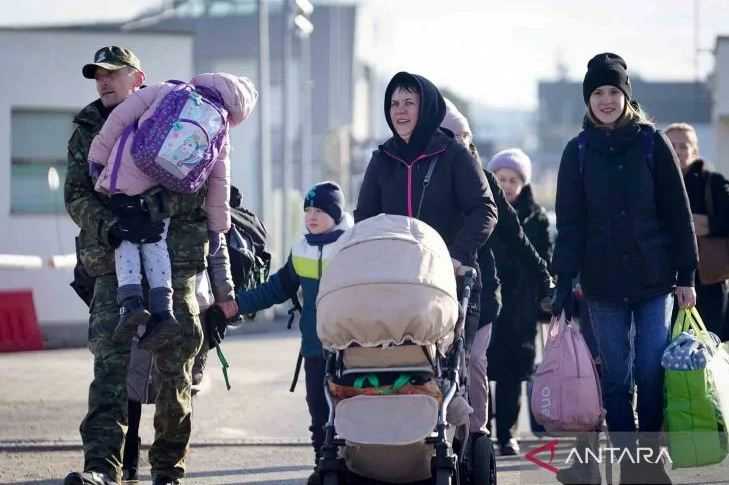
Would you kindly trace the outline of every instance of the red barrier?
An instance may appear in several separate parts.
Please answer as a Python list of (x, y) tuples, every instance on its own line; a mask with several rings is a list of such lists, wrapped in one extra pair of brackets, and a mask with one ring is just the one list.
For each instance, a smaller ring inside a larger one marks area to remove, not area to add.
[(43, 350), (43, 344), (42, 335), (37, 320), (31, 290), (19, 290), (15, 291), (0, 291), (0, 352), (10, 352), (28, 350)]

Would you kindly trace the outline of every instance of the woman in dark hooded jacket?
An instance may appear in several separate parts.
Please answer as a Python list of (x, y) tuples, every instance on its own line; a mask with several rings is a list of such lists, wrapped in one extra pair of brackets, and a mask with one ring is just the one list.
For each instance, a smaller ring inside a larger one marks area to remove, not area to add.
[[(491, 380), (496, 381), (496, 429), (501, 455), (515, 455), (519, 453), (518, 441), (512, 436), (519, 414), (522, 383), (532, 375), (535, 356), (535, 342), (538, 320), (543, 315), (539, 305), (541, 282), (522, 260), (513, 247), (504, 243), (495, 237), (490, 243), (493, 250), (499, 277), (501, 281), (503, 308), (498, 318), (488, 356)], [(514, 207), (527, 237), (543, 259), (550, 261), (552, 248), (549, 236), (549, 223), (545, 210), (535, 202), (531, 185), (531, 160), (521, 149), (508, 149), (495, 154), (486, 167), (496, 175), (509, 203)]]
[[(446, 111), (444, 99), (436, 87), (424, 77), (400, 71), (393, 77), (386, 90), (384, 106), (385, 116), (394, 135), (373, 153), (365, 174), (354, 215), (356, 223), (381, 213), (403, 215), (420, 219), (430, 225), (441, 235), (449, 249), (456, 273), (462, 266), (477, 267), (477, 251), (485, 242), (493, 230), (497, 219), (497, 210), (482, 169), (467, 149), (439, 130)], [(469, 362), (471, 404), (474, 410), (470, 417), (471, 431), (481, 433), (486, 431), (487, 386), (486, 369), (486, 350), (490, 330), (482, 327), (468, 335), (472, 357)], [(472, 294), (467, 320), (467, 328), (479, 327), (480, 283)], [(428, 185), (424, 183), (429, 171), (431, 175)]]
[[(599, 353), (603, 397), (608, 429), (614, 446), (635, 453), (636, 446), (651, 449), (656, 457), (660, 444), (658, 437), (663, 423), (663, 373), (661, 357), (669, 342), (674, 295), (679, 306), (686, 308), (695, 305), (694, 276), (698, 258), (696, 242), (687, 195), (676, 156), (665, 136), (654, 128), (631, 97), (632, 91), (625, 61), (614, 53), (603, 53), (590, 60), (583, 84), (583, 96), (587, 110), (584, 130), (566, 145), (559, 169), (556, 203), (558, 233), (552, 267), (559, 276), (552, 311), (558, 315), (571, 307), (573, 279), (579, 275)], [(621, 460), (620, 484), (671, 483), (660, 461), (635, 463)], [(600, 483), (599, 468), (595, 461), (559, 471), (557, 478), (564, 483)], [(632, 395), (637, 390), (637, 424)]]

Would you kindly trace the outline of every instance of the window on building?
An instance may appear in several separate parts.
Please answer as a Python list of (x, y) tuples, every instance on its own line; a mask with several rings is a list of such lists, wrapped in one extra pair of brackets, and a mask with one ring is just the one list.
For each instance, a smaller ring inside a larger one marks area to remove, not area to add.
[(61, 214), (65, 212), (63, 197), (63, 189), (66, 171), (67, 144), (73, 129), (73, 112), (45, 110), (13, 109), (11, 113), (11, 177), (10, 182), (11, 202), (10, 206), (12, 214)]

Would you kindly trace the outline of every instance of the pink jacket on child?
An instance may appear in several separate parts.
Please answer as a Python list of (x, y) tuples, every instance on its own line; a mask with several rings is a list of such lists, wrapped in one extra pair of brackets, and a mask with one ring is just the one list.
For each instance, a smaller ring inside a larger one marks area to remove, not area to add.
[[(104, 166), (94, 188), (99, 192), (112, 194), (111, 176), (116, 160), (116, 154), (119, 149), (122, 135), (126, 127), (138, 121), (140, 125), (153, 114), (161, 101), (176, 85), (164, 82), (138, 90), (115, 108), (91, 144), (88, 157), (89, 162)], [(229, 126), (236, 126), (246, 119), (252, 112), (255, 106), (258, 94), (252, 82), (245, 78), (225, 73), (206, 73), (194, 77), (190, 83), (196, 86), (201, 86), (213, 89), (219, 93), (228, 112)], [(231, 223), (229, 200), (230, 183), (229, 134), (226, 138), (220, 151), (219, 156), (208, 178), (208, 190), (206, 200), (206, 208), (209, 230), (217, 232), (226, 232), (230, 229)], [(132, 140), (128, 139), (124, 144), (116, 176), (116, 182), (113, 193), (121, 193), (131, 196), (138, 195), (159, 184), (138, 169), (131, 153)]]

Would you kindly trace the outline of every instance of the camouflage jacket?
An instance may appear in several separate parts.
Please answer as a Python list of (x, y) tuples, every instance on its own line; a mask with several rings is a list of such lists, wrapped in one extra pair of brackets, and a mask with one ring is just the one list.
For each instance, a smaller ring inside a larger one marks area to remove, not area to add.
[[(94, 182), (89, 174), (87, 156), (91, 142), (103, 125), (108, 113), (98, 99), (80, 111), (74, 119), (75, 129), (68, 143), (68, 160), (64, 194), (65, 206), (71, 218), (81, 229), (76, 241), (78, 257), (90, 276), (94, 277), (115, 272), (114, 251), (108, 240), (109, 229), (116, 221), (111, 213), (109, 197), (94, 190)], [(154, 188), (144, 195), (158, 194), (172, 217), (167, 238), (173, 269), (197, 272), (204, 270), (207, 247), (207, 219), (204, 209), (205, 188), (194, 194), (180, 194)]]

